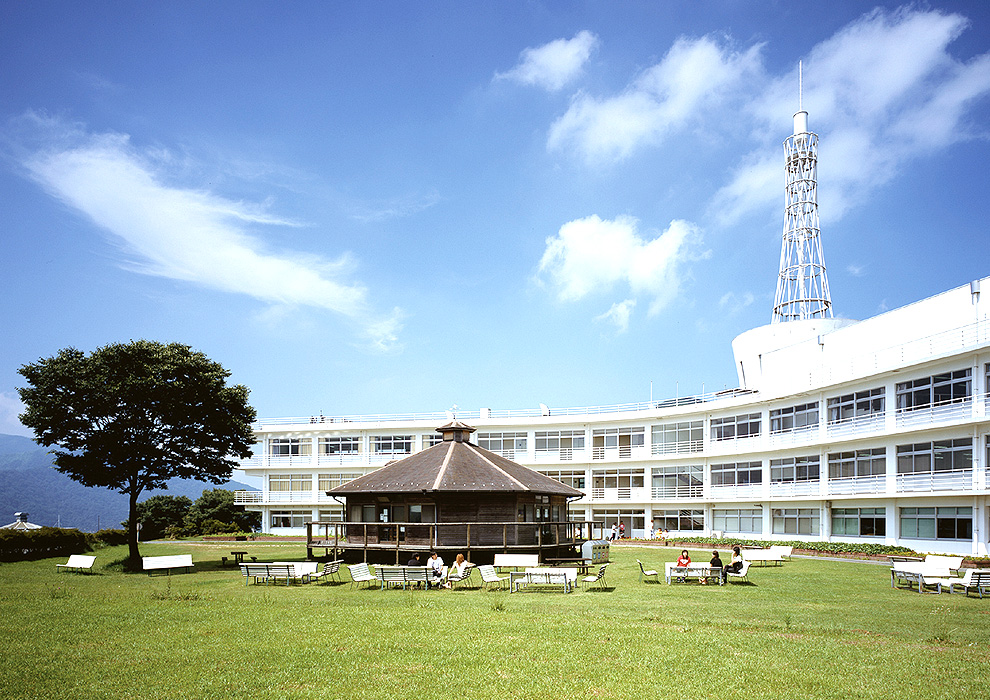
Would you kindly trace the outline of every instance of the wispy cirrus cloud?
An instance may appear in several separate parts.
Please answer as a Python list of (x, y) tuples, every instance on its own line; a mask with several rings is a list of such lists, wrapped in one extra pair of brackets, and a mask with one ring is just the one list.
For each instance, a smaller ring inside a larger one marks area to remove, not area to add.
[(552, 92), (559, 91), (580, 75), (585, 65), (599, 44), (598, 38), (591, 32), (583, 30), (570, 39), (558, 39), (538, 47), (526, 48), (521, 52), (518, 63), (509, 71), (496, 73), (494, 80), (509, 80), (523, 84), (536, 86)]
[(125, 134), (113, 133), (94, 134), (34, 116), (40, 131), (50, 132), (52, 139), (25, 152), (20, 161), (31, 177), (53, 196), (91, 220), (121, 245), (123, 264), (136, 272), (179, 280), (230, 293), (247, 295), (267, 304), (324, 309), (351, 319), (374, 347), (389, 347), (397, 341), (401, 312), (378, 314), (371, 307), (366, 287), (352, 279), (356, 262), (345, 252), (332, 259), (312, 254), (270, 249), (257, 231), (274, 226), (295, 226), (299, 223), (270, 213), (265, 205), (232, 200), (203, 189), (167, 184), (167, 158), (159, 151), (136, 149)]
[[(635, 295), (650, 298), (648, 314), (656, 314), (677, 295), (683, 275), (683, 267), (689, 261), (705, 255), (699, 251), (701, 238), (698, 228), (686, 221), (673, 221), (666, 230), (652, 237), (640, 234), (638, 221), (630, 217), (618, 217), (613, 220), (604, 220), (595, 215), (563, 224), (556, 235), (546, 239), (546, 247), (539, 265), (538, 278), (548, 280), (560, 301), (574, 301), (622, 285)], [(618, 307), (614, 306), (602, 316), (627, 328), (634, 300), (627, 300)]]
[(413, 216), (438, 204), (442, 199), (439, 193), (435, 190), (422, 194), (417, 194), (371, 203), (364, 203), (351, 207), (351, 218), (362, 223), (371, 223)]

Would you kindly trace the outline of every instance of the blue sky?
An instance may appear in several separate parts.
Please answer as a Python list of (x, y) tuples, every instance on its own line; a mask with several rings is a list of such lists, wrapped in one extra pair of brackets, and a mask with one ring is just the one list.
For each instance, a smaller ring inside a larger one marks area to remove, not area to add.
[(354, 414), (613, 404), (736, 386), (730, 343), (738, 333), (769, 322), (780, 251), (783, 197), (782, 140), (790, 134), (798, 97), (798, 61), (804, 61), (804, 105), (821, 140), (819, 170), (822, 236), (835, 315), (863, 319), (989, 274), (985, 253), (990, 120), (990, 6), (983, 2), (881, 3), (685, 2), (336, 3), (188, 2), (8, 2), (0, 5), (0, 319), (0, 432), (18, 433), (17, 367), (71, 346), (88, 351), (111, 342), (142, 338), (189, 343), (230, 369), (263, 417)]

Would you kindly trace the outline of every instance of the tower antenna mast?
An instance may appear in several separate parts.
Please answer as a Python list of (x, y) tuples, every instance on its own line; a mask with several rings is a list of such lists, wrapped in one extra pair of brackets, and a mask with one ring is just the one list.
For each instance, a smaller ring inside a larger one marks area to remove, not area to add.
[(794, 125), (793, 134), (783, 141), (785, 160), (785, 211), (779, 273), (774, 302), (772, 323), (832, 317), (831, 302), (821, 241), (817, 196), (817, 157), (818, 135), (808, 131), (808, 113), (803, 110), (803, 64), (799, 62), (799, 110), (793, 117)]

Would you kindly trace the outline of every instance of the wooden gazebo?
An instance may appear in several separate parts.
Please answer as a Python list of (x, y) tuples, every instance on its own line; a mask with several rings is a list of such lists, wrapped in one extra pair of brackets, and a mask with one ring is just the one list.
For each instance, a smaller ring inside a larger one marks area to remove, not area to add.
[(582, 492), (469, 442), (474, 428), (455, 420), (437, 429), (444, 437), (440, 443), (326, 492), (344, 504), (345, 521), (312, 523), (307, 526), (307, 547), (311, 557), (314, 549), (324, 549), (327, 556), (378, 562), (404, 563), (414, 552), (423, 553), (436, 549), (444, 556), (462, 552), (475, 563), (491, 562), (496, 552), (537, 553), (543, 558), (572, 556), (591, 531), (591, 523), (568, 520), (568, 501), (584, 496)]

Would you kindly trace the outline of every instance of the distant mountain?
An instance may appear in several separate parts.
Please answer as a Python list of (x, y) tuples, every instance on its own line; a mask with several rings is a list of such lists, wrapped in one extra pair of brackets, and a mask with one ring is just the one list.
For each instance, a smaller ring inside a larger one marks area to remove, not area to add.
[[(95, 531), (102, 528), (118, 528), (127, 517), (128, 506), (126, 495), (105, 489), (84, 486), (55, 470), (47, 450), (26, 437), (0, 434), (0, 524), (13, 523), (15, 512), (28, 512), (30, 522), (40, 525), (74, 527), (84, 531)], [(169, 481), (167, 490), (148, 491), (140, 496), (142, 501), (155, 495), (186, 496), (193, 500), (199, 498), (204, 489), (255, 490), (250, 486), (233, 480), (219, 485), (193, 480), (174, 479)]]

